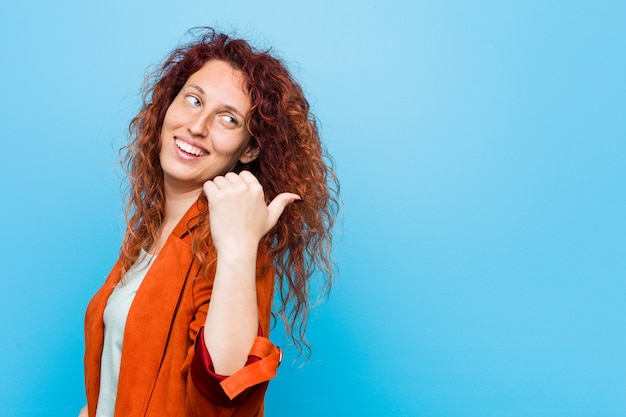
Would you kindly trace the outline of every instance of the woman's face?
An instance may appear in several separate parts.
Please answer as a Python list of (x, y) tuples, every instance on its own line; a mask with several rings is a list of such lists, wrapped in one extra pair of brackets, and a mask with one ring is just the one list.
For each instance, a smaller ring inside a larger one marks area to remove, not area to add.
[(240, 162), (245, 163), (253, 161), (258, 155), (258, 149), (251, 144), (251, 137), (245, 123), (251, 107), (251, 101), (244, 89), (244, 79), (242, 73), (223, 61), (213, 60), (208, 62), (199, 70), (191, 75), (166, 112), (161, 131), (161, 142), (160, 161), (164, 176), (166, 187), (183, 192), (201, 188), (205, 182), (230, 171)]

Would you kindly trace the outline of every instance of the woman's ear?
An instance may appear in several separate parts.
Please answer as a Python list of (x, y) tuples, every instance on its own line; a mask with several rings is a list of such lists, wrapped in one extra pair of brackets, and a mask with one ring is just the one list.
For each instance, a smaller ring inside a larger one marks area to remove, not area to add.
[(244, 151), (239, 160), (239, 162), (243, 164), (247, 164), (255, 160), (256, 160), (259, 155), (260, 151), (260, 149), (254, 140), (251, 140), (251, 142), (246, 150)]

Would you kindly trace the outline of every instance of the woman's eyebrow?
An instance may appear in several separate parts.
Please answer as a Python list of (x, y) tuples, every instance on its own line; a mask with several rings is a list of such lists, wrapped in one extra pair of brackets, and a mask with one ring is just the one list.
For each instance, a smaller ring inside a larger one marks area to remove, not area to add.
[(205, 94), (204, 90), (199, 86), (195, 84), (190, 84), (186, 87), (191, 88), (193, 88), (199, 91), (201, 94)]

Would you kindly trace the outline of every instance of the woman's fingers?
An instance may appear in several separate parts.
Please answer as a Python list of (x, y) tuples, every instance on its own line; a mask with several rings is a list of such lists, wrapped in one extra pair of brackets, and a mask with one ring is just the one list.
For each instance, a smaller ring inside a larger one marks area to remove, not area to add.
[(203, 186), (203, 190), (208, 200), (211, 201), (211, 196), (215, 194), (219, 189), (215, 182), (213, 181), (206, 181)]
[(254, 175), (247, 171), (243, 171), (239, 174), (229, 173), (224, 176), (215, 177), (212, 181), (207, 181), (204, 185), (204, 191), (209, 202), (211, 229), (213, 239), (217, 248), (222, 244), (226, 247), (236, 246), (236, 241), (249, 241), (253, 239), (260, 239), (275, 226), (287, 205), (294, 201), (301, 199), (299, 195), (287, 192), (279, 194), (268, 205), (265, 199), (262, 186)]
[(243, 172), (242, 170), (238, 176), (242, 181), (243, 181), (250, 185), (256, 185), (256, 184), (260, 185), (257, 178), (250, 172), (245, 170)]
[[(218, 176), (208, 182), (211, 182), (217, 186), (217, 188), (221, 189), (226, 188), (230, 186), (235, 182), (237, 181), (236, 179), (229, 175), (230, 173), (225, 176)], [(232, 174), (235, 175), (236, 177), (236, 174)]]
[(211, 180), (206, 183), (212, 183), (219, 189), (225, 189), (231, 187), (236, 187), (240, 186), (242, 187), (246, 185), (251, 186), (260, 186), (259, 181), (250, 173), (246, 171), (238, 174), (231, 172), (228, 173), (223, 176), (218, 176)]

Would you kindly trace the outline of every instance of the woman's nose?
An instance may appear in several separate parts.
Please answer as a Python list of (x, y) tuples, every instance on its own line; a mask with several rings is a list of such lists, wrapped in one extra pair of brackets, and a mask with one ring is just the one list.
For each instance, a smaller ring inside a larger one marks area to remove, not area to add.
[(210, 119), (210, 115), (204, 112), (196, 115), (190, 120), (188, 124), (188, 128), (191, 134), (198, 136), (206, 137), (209, 132)]

